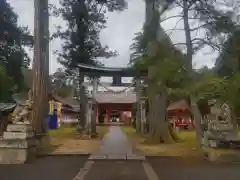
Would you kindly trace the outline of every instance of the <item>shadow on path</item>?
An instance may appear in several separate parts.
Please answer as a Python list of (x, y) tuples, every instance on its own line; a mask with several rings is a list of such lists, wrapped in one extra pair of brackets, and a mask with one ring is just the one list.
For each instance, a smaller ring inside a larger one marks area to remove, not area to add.
[(147, 160), (149, 163), (153, 168), (153, 169), (156, 173), (159, 179), (164, 180), (218, 180), (239, 180), (240, 178), (240, 164), (221, 164), (211, 163), (207, 161), (200, 159), (176, 157), (148, 157)]
[(0, 180), (72, 180), (79, 171), (81, 167), (83, 167), (85, 162), (86, 162), (88, 157), (86, 156), (68, 155), (70, 156), (62, 156), (58, 155), (60, 156), (49, 156), (38, 158), (31, 164), (17, 165), (0, 165)]
[(141, 162), (137, 161), (98, 161), (93, 164), (93, 165), (91, 169), (84, 179), (85, 180), (148, 180), (148, 179), (145, 173), (142, 165)]

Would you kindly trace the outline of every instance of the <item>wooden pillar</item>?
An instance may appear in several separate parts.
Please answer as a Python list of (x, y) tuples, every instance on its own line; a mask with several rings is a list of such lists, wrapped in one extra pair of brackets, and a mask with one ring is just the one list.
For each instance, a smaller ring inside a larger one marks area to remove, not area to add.
[(97, 104), (96, 107), (97, 105), (96, 110), (96, 124), (99, 124), (99, 108)]
[(106, 119), (107, 123), (110, 123), (110, 112), (109, 108), (106, 108)]
[(140, 100), (141, 96), (141, 80), (142, 79), (138, 78), (136, 80), (136, 101), (137, 105), (136, 103), (137, 107), (136, 118), (135, 124), (136, 122), (136, 131), (140, 133), (141, 131), (141, 98)]
[(35, 0), (34, 3), (34, 47), (33, 70), (33, 74), (32, 97), (33, 102), (32, 109), (32, 116), (31, 118), (33, 127), (36, 134), (42, 134), (47, 129), (44, 129), (44, 121), (47, 117), (48, 113), (48, 99), (49, 77), (49, 27), (48, 4), (48, 0)]
[(95, 135), (97, 133), (96, 130), (97, 112), (97, 107), (96, 96), (98, 85), (98, 81), (97, 77), (94, 77), (93, 82), (92, 86), (93, 84), (92, 98), (92, 109), (93, 113), (92, 111), (91, 126), (91, 131), (92, 135)]
[(140, 124), (141, 132), (142, 133), (144, 133), (145, 129), (144, 129), (146, 121), (146, 110), (145, 103), (145, 99), (141, 98), (140, 101), (140, 120), (141, 126)]

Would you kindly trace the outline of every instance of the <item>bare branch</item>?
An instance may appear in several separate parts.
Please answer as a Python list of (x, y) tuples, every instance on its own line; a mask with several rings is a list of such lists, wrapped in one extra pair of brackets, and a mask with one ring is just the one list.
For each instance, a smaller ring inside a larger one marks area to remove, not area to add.
[(194, 44), (200, 44), (200, 42), (206, 45), (210, 46), (212, 49), (220, 51), (223, 50), (223, 47), (219, 45), (211, 43), (210, 41), (206, 41), (205, 39), (201, 38), (196, 38), (192, 39), (192, 42), (195, 41), (199, 41), (199, 42)]
[(176, 0), (175, 3), (182, 8), (183, 8), (183, 6), (180, 1), (178, 1)]
[(179, 31), (184, 31), (184, 29), (180, 29), (175, 28), (171, 29), (165, 30), (165, 32), (174, 31), (174, 30)]
[(182, 18), (178, 20), (175, 25), (173, 29), (175, 29), (171, 31), (168, 35), (169, 36), (171, 36), (173, 32), (176, 28), (178, 24), (183, 18)]
[(193, 0), (191, 1), (193, 2), (189, 3), (188, 8), (189, 10), (192, 6), (193, 5), (199, 0)]
[(183, 16), (181, 15), (177, 15), (169, 17), (168, 17), (160, 21), (160, 23), (161, 23), (167, 20), (174, 18), (183, 18)]
[(213, 22), (208, 22), (210, 23), (206, 23), (194, 28), (191, 28), (190, 31), (195, 31), (201, 29), (199, 28), (203, 28), (209, 25), (213, 24)]

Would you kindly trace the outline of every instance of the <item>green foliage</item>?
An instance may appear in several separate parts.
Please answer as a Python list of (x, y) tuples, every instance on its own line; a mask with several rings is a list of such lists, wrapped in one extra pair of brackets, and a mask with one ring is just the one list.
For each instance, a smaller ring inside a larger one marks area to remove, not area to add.
[(213, 76), (208, 76), (201, 78), (203, 79), (199, 81), (195, 83), (194, 83), (190, 91), (191, 91), (192, 94), (199, 98), (204, 98), (211, 99), (216, 98), (224, 100), (223, 99), (226, 89), (226, 88), (228, 85), (228, 81), (225, 79), (221, 78), (217, 76), (211, 75)]
[(224, 76), (231, 76), (233, 72), (236, 72), (240, 70), (240, 48), (239, 50), (240, 44), (240, 30), (236, 29), (236, 30), (233, 34), (232, 33), (224, 44), (223, 48), (219, 56), (216, 61), (215, 66), (216, 64), (216, 71), (219, 75)]
[(228, 79), (228, 84), (226, 89), (225, 87), (225, 92), (223, 97), (232, 104), (235, 110), (236, 115), (239, 117), (240, 117), (240, 101), (238, 97), (240, 97), (240, 90), (239, 86), (240, 82), (240, 73), (238, 72), (236, 73), (234, 73), (232, 77)]
[(10, 5), (4, 0), (0, 4), (0, 82), (1, 86), (0, 91), (0, 101), (6, 101), (10, 99), (13, 91), (20, 91), (23, 87), (23, 78), (21, 70), (21, 67), (27, 67), (30, 61), (26, 53), (23, 48), (25, 46), (32, 46), (32, 37), (28, 34), (27, 28), (19, 27), (17, 23), (18, 16), (14, 13)]
[(73, 87), (69, 85), (63, 84), (60, 88), (56, 90), (57, 95), (64, 98), (69, 96), (70, 95), (73, 88)]
[(130, 47), (131, 52), (132, 51), (129, 64), (133, 65), (144, 56), (146, 55), (147, 41), (145, 41), (143, 32), (137, 32), (139, 33), (135, 33), (135, 37), (133, 39), (133, 43)]
[[(4, 0), (0, 2), (0, 62), (1, 66), (5, 69), (4, 72), (7, 78), (12, 80), (10, 81), (15, 84), (17, 88), (16, 90), (20, 91), (23, 87), (23, 77), (21, 71), (21, 67), (28, 67), (30, 62), (29, 58), (24, 50), (24, 46), (32, 47), (32, 38), (29, 33), (26, 27), (18, 27), (17, 22), (18, 16), (13, 11), (10, 5)], [(8, 83), (6, 84), (1, 84), (6, 90), (10, 87)]]
[(12, 79), (10, 79), (7, 75), (5, 68), (0, 63), (0, 82), (1, 86), (0, 91), (0, 102), (3, 101), (9, 100), (11, 97), (11, 95), (12, 91), (11, 91), (13, 87)]
[(105, 28), (106, 22), (106, 14), (107, 10), (111, 11), (116, 10), (123, 10), (126, 6), (125, 0), (116, 0), (112, 1), (102, 0), (94, 0), (90, 1), (86, 0), (78, 1), (80, 0), (61, 0), (60, 3), (62, 7), (59, 9), (55, 9), (55, 15), (61, 15), (67, 23), (67, 30), (62, 30), (59, 26), (57, 33), (55, 33), (53, 37), (59, 37), (64, 40), (64, 44), (62, 47), (62, 53), (58, 52), (59, 56), (59, 62), (68, 68), (76, 68), (78, 63), (81, 63), (93, 65), (97, 65), (97, 58), (102, 57), (108, 58), (116, 55), (116, 52), (110, 51), (108, 47), (101, 44), (99, 35), (101, 30)]

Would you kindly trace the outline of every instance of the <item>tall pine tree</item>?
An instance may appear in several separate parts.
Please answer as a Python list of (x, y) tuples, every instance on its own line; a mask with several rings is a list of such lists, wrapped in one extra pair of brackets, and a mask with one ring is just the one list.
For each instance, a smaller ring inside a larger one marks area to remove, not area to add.
[(123, 10), (126, 6), (125, 0), (114, 0), (110, 1), (104, 0), (83, 0), (81, 1), (77, 0), (61, 0), (60, 3), (62, 7), (55, 11), (56, 15), (61, 15), (66, 22), (68, 27), (67, 30), (62, 31), (60, 27), (53, 37), (59, 37), (64, 40), (64, 44), (62, 47), (62, 51), (59, 55), (59, 62), (68, 68), (76, 68), (78, 63), (82, 63), (90, 65), (99, 65), (99, 62), (97, 62), (97, 58), (102, 57), (108, 58), (112, 56), (116, 55), (116, 53), (109, 50), (107, 46), (103, 46), (100, 41), (100, 31), (105, 28), (106, 20), (106, 11)]

